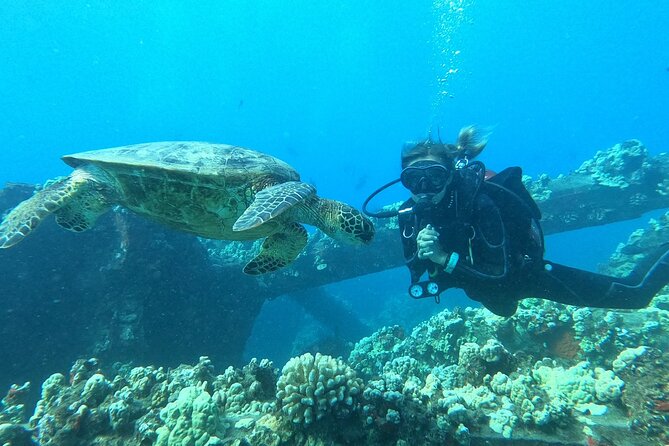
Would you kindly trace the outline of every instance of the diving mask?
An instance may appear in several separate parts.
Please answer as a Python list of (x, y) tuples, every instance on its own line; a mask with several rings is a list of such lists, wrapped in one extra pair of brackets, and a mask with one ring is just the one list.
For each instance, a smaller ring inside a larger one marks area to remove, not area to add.
[(419, 161), (403, 169), (400, 176), (400, 180), (405, 187), (415, 195), (429, 193), (438, 193), (451, 182), (453, 172), (442, 164), (435, 163), (434, 161)]

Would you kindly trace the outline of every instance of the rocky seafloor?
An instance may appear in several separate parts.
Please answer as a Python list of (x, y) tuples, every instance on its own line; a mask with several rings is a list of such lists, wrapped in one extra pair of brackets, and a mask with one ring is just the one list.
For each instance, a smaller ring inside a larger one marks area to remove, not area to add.
[(168, 369), (153, 366), (133, 367), (123, 364), (100, 364), (96, 359), (78, 360), (67, 374), (55, 373), (42, 384), (41, 397), (33, 411), (23, 404), (28, 385), (13, 386), (2, 401), (0, 416), (0, 445), (136, 445), (140, 446), (287, 445), (331, 445), (356, 444), (379, 445), (577, 444), (590, 445), (664, 445), (669, 441), (669, 294), (663, 294), (646, 309), (622, 312), (571, 307), (533, 299), (524, 300), (516, 315), (506, 320), (481, 309), (445, 310), (406, 333), (400, 326), (385, 327), (358, 342), (347, 359), (307, 353), (291, 359), (280, 369), (267, 360), (253, 360), (241, 369), (230, 367), (218, 372), (209, 359), (203, 356), (197, 364)]

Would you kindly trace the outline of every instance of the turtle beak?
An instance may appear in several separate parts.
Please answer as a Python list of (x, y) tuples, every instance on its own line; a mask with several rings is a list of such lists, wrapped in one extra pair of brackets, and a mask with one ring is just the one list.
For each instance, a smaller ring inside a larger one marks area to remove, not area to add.
[(361, 224), (362, 228), (359, 234), (359, 239), (365, 244), (370, 244), (373, 240), (375, 233), (375, 229), (372, 221), (362, 215), (362, 220)]

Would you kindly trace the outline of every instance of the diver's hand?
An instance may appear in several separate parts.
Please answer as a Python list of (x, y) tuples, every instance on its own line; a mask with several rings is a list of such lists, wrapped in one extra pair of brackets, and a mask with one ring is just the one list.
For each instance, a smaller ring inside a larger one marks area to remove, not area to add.
[(417, 255), (419, 259), (424, 260), (426, 259), (443, 266), (446, 262), (448, 258), (448, 254), (444, 251), (439, 242), (439, 233), (430, 225), (428, 225), (417, 234)]

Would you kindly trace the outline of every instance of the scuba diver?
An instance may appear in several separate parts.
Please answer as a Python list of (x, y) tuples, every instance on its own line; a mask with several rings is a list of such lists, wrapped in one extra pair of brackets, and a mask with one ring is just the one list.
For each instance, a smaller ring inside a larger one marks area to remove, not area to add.
[[(644, 308), (669, 280), (669, 244), (665, 243), (623, 279), (564, 266), (544, 259), (544, 237), (540, 224), (541, 212), (522, 182), (522, 170), (518, 167), (510, 167), (496, 174), (489, 172), (481, 161), (472, 161), (485, 147), (487, 140), (476, 127), (470, 126), (461, 129), (456, 144), (446, 144), (429, 140), (405, 145), (401, 156), (402, 170), (400, 178), (378, 189), (365, 201), (363, 209), (368, 215), (381, 218), (398, 216), (405, 259), (411, 275), (410, 295), (415, 298), (433, 297), (438, 303), (442, 292), (449, 288), (456, 287), (497, 315), (509, 317), (516, 312), (519, 299), (530, 297), (542, 298), (570, 305), (624, 309)], [(397, 211), (369, 212), (367, 208), (370, 199), (398, 181), (413, 194)], [(427, 279), (421, 281), (426, 272)]]

